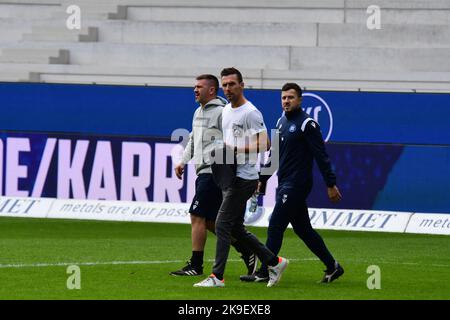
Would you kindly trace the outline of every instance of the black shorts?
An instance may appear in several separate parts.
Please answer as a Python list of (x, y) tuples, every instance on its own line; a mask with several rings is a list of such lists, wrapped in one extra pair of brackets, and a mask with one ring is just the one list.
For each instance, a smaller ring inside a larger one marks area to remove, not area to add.
[(190, 214), (204, 218), (209, 221), (215, 221), (220, 207), (222, 202), (222, 191), (216, 184), (213, 179), (212, 174), (206, 173), (198, 175), (195, 184), (196, 192), (189, 210)]

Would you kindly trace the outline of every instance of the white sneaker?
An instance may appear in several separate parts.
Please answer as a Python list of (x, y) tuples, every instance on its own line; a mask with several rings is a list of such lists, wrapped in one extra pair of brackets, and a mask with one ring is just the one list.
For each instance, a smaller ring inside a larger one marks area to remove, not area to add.
[(212, 273), (209, 277), (202, 281), (193, 285), (195, 287), (225, 287), (224, 280), (220, 280), (213, 274)]
[(273, 266), (268, 266), (269, 276), (269, 281), (267, 285), (267, 287), (271, 287), (275, 285), (280, 281), (282, 274), (288, 265), (289, 261), (285, 258), (279, 257), (279, 263), (276, 265), (272, 267)]

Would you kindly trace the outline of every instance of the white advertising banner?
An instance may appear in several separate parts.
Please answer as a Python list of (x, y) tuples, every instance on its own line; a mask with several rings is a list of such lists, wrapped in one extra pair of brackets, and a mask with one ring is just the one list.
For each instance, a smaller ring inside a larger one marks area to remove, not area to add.
[(439, 214), (419, 213), (415, 213), (411, 218), (406, 231), (408, 233), (414, 233), (435, 234), (450, 235), (450, 214)]
[(17, 217), (45, 218), (54, 200), (50, 198), (34, 198), (12, 197), (0, 197), (0, 216)]
[(164, 203), (142, 202), (120, 201), (84, 200), (65, 200), (57, 199), (51, 209), (48, 215), (49, 218), (80, 219), (95, 220), (118, 221), (149, 222), (182, 223), (190, 223), (190, 217), (188, 211), (190, 205), (183, 203)]
[[(323, 209), (325, 208), (309, 208), (309, 213), (312, 226), (318, 229), (344, 230), (367, 231), (394, 232), (404, 232), (406, 228), (409, 218), (412, 213), (406, 212), (375, 211), (367, 210)], [(267, 227), (274, 207), (266, 207), (264, 208), (258, 208), (257, 212), (252, 214), (246, 213), (246, 225)]]
[(404, 232), (406, 228), (409, 218), (412, 213), (406, 212), (379, 211), (365, 210), (326, 209), (314, 209), (310, 208), (309, 211), (311, 223), (314, 228), (320, 229), (343, 230), (366, 231), (397, 232)]
[[(185, 223), (190, 224), (189, 203), (168, 203), (132, 201), (85, 200), (42, 198), (6, 197), (0, 197), (0, 216), (13, 217), (48, 218), (140, 222)], [(313, 228), (335, 230), (364, 231), (411, 233), (436, 234), (450, 235), (450, 214), (415, 213), (405, 212), (337, 209), (315, 208), (309, 208), (309, 215)], [(258, 207), (255, 212), (246, 211), (245, 222), (246, 226), (267, 227), (274, 207)]]

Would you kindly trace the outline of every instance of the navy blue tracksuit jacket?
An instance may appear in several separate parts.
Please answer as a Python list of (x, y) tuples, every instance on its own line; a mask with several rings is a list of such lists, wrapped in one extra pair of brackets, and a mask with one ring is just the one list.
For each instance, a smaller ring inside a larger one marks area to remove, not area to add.
[[(308, 193), (312, 189), (313, 177), (312, 171), (313, 167), (313, 160), (315, 159), (326, 184), (329, 188), (336, 184), (336, 176), (332, 169), (329, 157), (325, 149), (324, 141), (322, 135), (319, 124), (312, 119), (312, 118), (300, 108), (292, 112), (286, 113), (277, 121), (277, 128), (279, 135), (279, 155), (278, 182), (279, 188), (290, 188), (302, 190)], [(261, 176), (261, 181), (266, 181), (271, 176)]]

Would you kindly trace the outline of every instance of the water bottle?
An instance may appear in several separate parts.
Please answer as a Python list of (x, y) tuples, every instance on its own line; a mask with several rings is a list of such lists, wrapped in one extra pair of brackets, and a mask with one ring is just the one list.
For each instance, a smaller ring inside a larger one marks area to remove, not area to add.
[(250, 212), (256, 212), (258, 205), (258, 200), (259, 192), (255, 192), (250, 199), (249, 213)]

